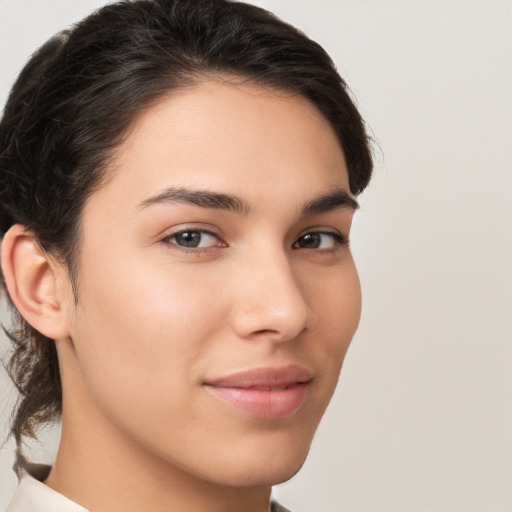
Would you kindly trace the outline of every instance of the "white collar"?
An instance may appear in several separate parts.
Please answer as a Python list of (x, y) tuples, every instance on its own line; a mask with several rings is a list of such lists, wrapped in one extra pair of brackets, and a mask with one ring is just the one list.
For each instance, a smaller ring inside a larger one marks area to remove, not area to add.
[[(26, 469), (21, 469), (19, 484), (12, 500), (6, 511), (7, 512), (46, 512), (89, 512), (88, 510), (56, 491), (49, 487), (33, 476)], [(269, 512), (290, 512), (277, 503), (272, 501)], [(38, 465), (31, 465), (32, 472), (43, 474), (48, 474), (44, 466)]]
[(37, 479), (26, 471), (22, 470), (19, 484), (12, 500), (6, 512), (33, 512), (37, 510), (39, 512), (89, 512), (84, 508), (63, 495), (52, 489)]

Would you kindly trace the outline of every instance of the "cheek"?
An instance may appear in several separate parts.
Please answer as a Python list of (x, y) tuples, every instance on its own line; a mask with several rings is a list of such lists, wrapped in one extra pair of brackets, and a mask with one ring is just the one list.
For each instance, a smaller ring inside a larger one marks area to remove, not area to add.
[(211, 301), (216, 284), (175, 266), (156, 273), (151, 266), (125, 258), (110, 264), (104, 263), (93, 272), (84, 267), (84, 275), (90, 276), (80, 293), (80, 299), (73, 334), (78, 363), (89, 392), (102, 410), (123, 415), (126, 409), (138, 405), (150, 415), (179, 405), (187, 399), (186, 392), (200, 376), (202, 361), (212, 348), (210, 343), (222, 325), (222, 301)]
[(337, 285), (330, 293), (325, 295), (325, 310), (329, 317), (327, 323), (330, 327), (332, 337), (342, 339), (341, 344), (346, 349), (356, 331), (360, 321), (362, 301), (360, 284), (357, 272), (353, 265), (344, 275)]
[(357, 329), (360, 320), (362, 299), (360, 283), (357, 271), (351, 256), (341, 265), (331, 269), (327, 269), (323, 275), (319, 275), (315, 281), (309, 280), (308, 293), (312, 306), (318, 319), (317, 323), (319, 328), (323, 330), (326, 338), (333, 346), (334, 350), (347, 346)]
[(325, 369), (325, 374), (324, 386), (330, 388), (330, 394), (334, 391), (348, 347), (358, 327), (361, 313), (361, 290), (357, 271), (351, 259), (346, 264), (332, 272), (322, 280), (322, 286), (315, 286), (310, 289), (311, 297), (311, 302), (316, 313), (317, 321), (315, 332), (309, 339), (312, 352), (316, 351), (322, 359), (321, 367)]

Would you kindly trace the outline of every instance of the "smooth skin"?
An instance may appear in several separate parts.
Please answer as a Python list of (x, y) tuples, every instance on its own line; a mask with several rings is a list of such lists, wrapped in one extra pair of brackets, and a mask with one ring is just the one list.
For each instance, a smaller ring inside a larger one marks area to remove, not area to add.
[[(336, 386), (343, 359), (359, 322), (361, 302), (359, 281), (348, 243), (354, 208), (342, 203), (303, 213), (307, 205), (319, 197), (342, 190), (349, 197), (348, 176), (343, 152), (330, 124), (311, 103), (298, 95), (213, 79), (171, 94), (141, 113), (113, 157), (108, 181), (87, 200), (81, 219), (81, 241), (78, 264), (78, 301), (75, 305), (67, 270), (42, 251), (24, 228), (15, 225), (3, 239), (2, 263), (11, 297), (28, 322), (56, 341), (63, 384), (62, 440), (56, 460), (46, 484), (94, 512), (170, 511), (177, 512), (267, 512), (271, 485), (287, 480), (302, 467), (315, 431)], [(303, 406), (283, 419), (257, 419), (209, 393), (203, 383), (238, 372), (258, 368), (278, 368), (290, 365), (303, 366), (313, 374)], [(176, 198), (176, 190), (185, 197), (190, 191), (236, 196), (235, 205), (192, 204), (188, 198)]]

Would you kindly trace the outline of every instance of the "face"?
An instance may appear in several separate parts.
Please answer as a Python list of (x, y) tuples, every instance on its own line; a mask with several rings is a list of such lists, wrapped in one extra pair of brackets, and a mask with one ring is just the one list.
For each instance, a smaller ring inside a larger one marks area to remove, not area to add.
[[(74, 361), (63, 360), (64, 408), (76, 414), (89, 430), (134, 447), (149, 460), (154, 460), (205, 481), (234, 486), (271, 485), (290, 478), (303, 464), (316, 428), (336, 386), (342, 362), (360, 317), (360, 286), (348, 243), (353, 211), (344, 156), (331, 126), (312, 105), (300, 97), (250, 86), (206, 82), (171, 95), (141, 114), (112, 161), (109, 181), (89, 198), (83, 212), (78, 278), (79, 301), (67, 316)], [(72, 407), (71, 394), (82, 404), (81, 412)]]

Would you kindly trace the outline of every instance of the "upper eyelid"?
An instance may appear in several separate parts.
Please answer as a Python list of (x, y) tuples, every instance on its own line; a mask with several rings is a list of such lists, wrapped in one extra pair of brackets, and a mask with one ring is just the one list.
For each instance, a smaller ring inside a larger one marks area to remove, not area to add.
[(212, 225), (207, 227), (203, 224), (202, 226), (194, 226), (185, 224), (174, 227), (166, 229), (159, 238), (169, 238), (180, 234), (189, 231), (194, 231), (209, 234), (217, 237), (222, 240), (224, 235), (223, 235), (222, 231), (216, 228)]
[(314, 230), (308, 230), (300, 234), (296, 239), (297, 240), (306, 235), (311, 234), (331, 235), (332, 237), (339, 238), (343, 238), (341, 239), (346, 240), (349, 238), (342, 233), (338, 231), (324, 230), (326, 229), (322, 230), (312, 229)]
[[(188, 227), (188, 228), (179, 229), (163, 236), (159, 237), (159, 243), (168, 247), (170, 247), (174, 250), (178, 250), (185, 253), (191, 254), (193, 253), (198, 255), (209, 252), (217, 246), (218, 249), (222, 245), (227, 248), (228, 245), (221, 236), (214, 232), (206, 229)], [(173, 238), (185, 232), (198, 232), (217, 238), (217, 243), (206, 247), (192, 247), (182, 246), (176, 242), (172, 242)]]
[(311, 227), (313, 228), (308, 228), (302, 231), (299, 235), (299, 237), (309, 233), (333, 234), (341, 234), (338, 230), (334, 228), (324, 227)]
[(344, 239), (348, 239), (348, 236), (344, 234), (339, 230), (334, 228), (324, 227), (312, 227), (314, 228), (309, 228), (301, 232), (297, 237), (297, 239), (305, 235), (312, 233), (327, 234), (327, 235), (338, 236)]
[(204, 233), (216, 236), (220, 236), (219, 234), (214, 231), (209, 229), (199, 228), (194, 228), (186, 227), (188, 228), (184, 228), (176, 230), (169, 234), (170, 236), (174, 236), (182, 233), (191, 232), (195, 232)]

